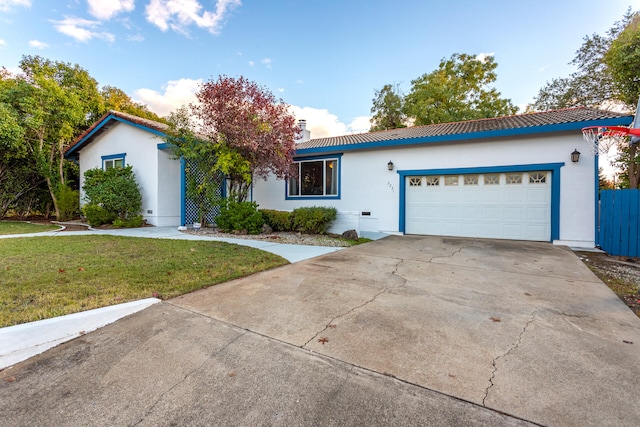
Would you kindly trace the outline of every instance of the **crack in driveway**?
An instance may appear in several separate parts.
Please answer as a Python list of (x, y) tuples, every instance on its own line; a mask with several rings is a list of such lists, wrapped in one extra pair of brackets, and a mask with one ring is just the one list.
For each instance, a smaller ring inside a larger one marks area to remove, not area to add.
[[(338, 319), (348, 315), (361, 308), (371, 303), (376, 300), (379, 296), (389, 291), (392, 287), (387, 285), (385, 288), (375, 294), (372, 298), (368, 300), (363, 303), (351, 308), (345, 312), (337, 315), (330, 319), (326, 326), (315, 334), (306, 342), (300, 348), (304, 348), (326, 330), (333, 325), (334, 321)], [(406, 285), (407, 279), (397, 274), (399, 266), (405, 261), (402, 259), (398, 259), (398, 262), (395, 264), (394, 269), (391, 273), (394, 276), (398, 277), (403, 280), (403, 284), (392, 288), (400, 288)]]
[(456, 250), (451, 253), (452, 254), (446, 255), (441, 255), (432, 257), (428, 262), (430, 263), (437, 259), (442, 258), (451, 258), (455, 256), (457, 254), (462, 253), (460, 252), (468, 246), (466, 245), (462, 245)]
[(489, 379), (489, 386), (485, 390), (485, 395), (482, 401), (482, 405), (486, 407), (486, 400), (488, 397), (491, 388), (495, 385), (493, 381), (496, 375), (498, 369), (497, 364), (498, 360), (507, 357), (510, 353), (521, 345), (524, 335), (529, 327), (534, 321), (538, 310), (536, 310), (531, 314), (530, 318), (526, 323), (522, 329), (516, 341), (505, 353), (494, 358), (492, 362), (493, 370), (490, 378)]

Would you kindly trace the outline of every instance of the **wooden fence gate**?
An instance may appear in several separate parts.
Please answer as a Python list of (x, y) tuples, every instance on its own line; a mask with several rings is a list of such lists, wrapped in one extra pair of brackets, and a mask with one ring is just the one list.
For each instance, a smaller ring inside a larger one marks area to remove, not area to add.
[(640, 229), (639, 225), (640, 199), (640, 189), (624, 189), (622, 190), (602, 190), (600, 194), (600, 203), (598, 235), (598, 242), (601, 248), (610, 255), (636, 257), (640, 256)]

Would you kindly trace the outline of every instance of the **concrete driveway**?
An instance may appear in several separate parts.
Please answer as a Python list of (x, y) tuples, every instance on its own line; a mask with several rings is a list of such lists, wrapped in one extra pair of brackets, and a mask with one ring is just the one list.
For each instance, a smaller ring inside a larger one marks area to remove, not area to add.
[(173, 425), (470, 425), (638, 425), (640, 406), (635, 403), (640, 391), (640, 320), (566, 248), (536, 243), (429, 237), (391, 237), (237, 280), (158, 304), (109, 326), (65, 344), (0, 373), (0, 424), (15, 425)]

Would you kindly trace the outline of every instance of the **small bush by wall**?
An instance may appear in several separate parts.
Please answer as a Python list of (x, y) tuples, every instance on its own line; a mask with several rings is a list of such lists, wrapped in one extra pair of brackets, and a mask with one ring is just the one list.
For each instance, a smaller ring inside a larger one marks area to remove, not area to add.
[(292, 212), (285, 211), (269, 210), (265, 209), (260, 211), (264, 218), (265, 223), (271, 227), (273, 231), (280, 232), (292, 231)]
[(144, 222), (142, 215), (138, 215), (127, 219), (116, 218), (113, 222), (113, 226), (116, 228), (135, 228), (142, 227)]
[(85, 217), (88, 224), (93, 227), (97, 227), (104, 224), (111, 224), (118, 216), (108, 211), (99, 205), (95, 204), (88, 204), (83, 207), (83, 213)]
[(66, 185), (62, 184), (57, 188), (58, 209), (59, 207), (60, 217), (56, 219), (59, 221), (67, 221), (73, 219), (78, 214), (79, 208), (79, 192), (70, 188)]
[(219, 229), (226, 232), (241, 231), (245, 231), (249, 234), (260, 234), (264, 220), (262, 213), (258, 211), (256, 202), (238, 202), (227, 200), (221, 207), (220, 213), (215, 220)]
[(109, 168), (106, 172), (100, 168), (96, 168), (88, 170), (84, 173), (85, 181), (83, 188), (84, 192), (89, 204), (95, 204), (99, 205), (123, 220), (138, 215), (142, 209), (142, 195), (131, 166)]
[(332, 207), (305, 207), (295, 209), (292, 213), (292, 218), (293, 230), (309, 234), (325, 234), (333, 220), (335, 220), (337, 213), (336, 209)]

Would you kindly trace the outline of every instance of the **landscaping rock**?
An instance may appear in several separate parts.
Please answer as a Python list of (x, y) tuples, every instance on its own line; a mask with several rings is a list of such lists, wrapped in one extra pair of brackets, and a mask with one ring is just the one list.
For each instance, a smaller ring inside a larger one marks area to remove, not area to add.
[(357, 231), (353, 229), (352, 230), (348, 230), (343, 233), (342, 232), (342, 237), (349, 240), (358, 240), (359, 237)]
[(273, 229), (267, 224), (266, 223), (262, 225), (262, 230), (261, 230), (263, 234), (271, 234), (273, 233)]

